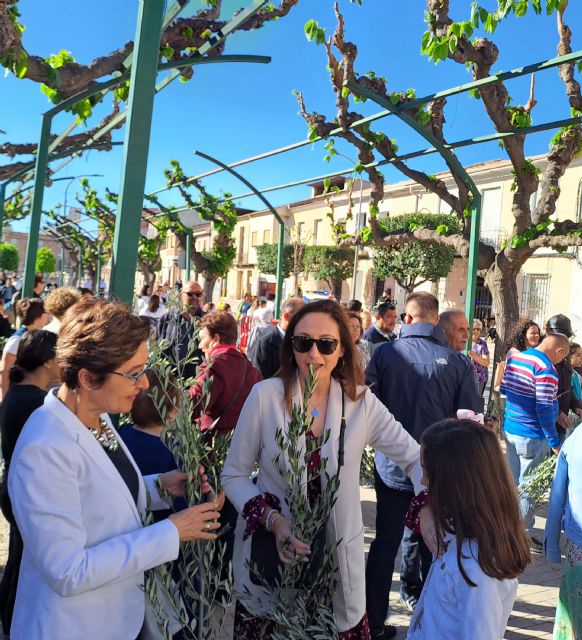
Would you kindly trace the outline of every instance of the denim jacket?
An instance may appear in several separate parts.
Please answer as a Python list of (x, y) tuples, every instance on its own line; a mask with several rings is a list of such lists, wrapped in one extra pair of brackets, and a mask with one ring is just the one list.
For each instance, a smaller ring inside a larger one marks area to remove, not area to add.
[[(472, 367), (466, 356), (447, 347), (444, 334), (440, 328), (428, 323), (417, 323), (402, 326), (399, 340), (381, 345), (373, 352), (372, 358), (366, 370), (366, 382), (375, 394), (418, 443), (424, 431), (432, 424), (443, 419), (455, 417), (458, 409), (469, 409), (479, 413), (483, 411), (483, 399), (478, 392)], [(381, 453), (375, 452), (375, 462), (377, 471), (384, 483), (390, 488), (413, 493), (412, 484), (396, 464)]]
[(582, 427), (578, 427), (565, 441), (559, 454), (550, 495), (545, 533), (544, 548), (545, 555), (550, 561), (559, 563), (561, 559), (560, 552), (560, 532), (563, 530), (567, 538), (578, 546), (582, 546)]

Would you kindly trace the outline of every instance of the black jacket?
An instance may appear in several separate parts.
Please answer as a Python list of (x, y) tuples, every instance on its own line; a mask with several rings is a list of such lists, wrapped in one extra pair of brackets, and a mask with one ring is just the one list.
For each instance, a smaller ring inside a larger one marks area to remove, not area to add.
[[(471, 364), (466, 356), (449, 348), (442, 330), (429, 323), (418, 323), (403, 326), (398, 340), (381, 345), (373, 352), (372, 358), (366, 370), (366, 382), (376, 395), (418, 443), (424, 431), (432, 424), (443, 419), (456, 417), (457, 409), (469, 409), (479, 413), (483, 411), (483, 399), (478, 392)], [(382, 460), (382, 469), (378, 469), (381, 479), (391, 488), (405, 491), (412, 490), (412, 485), (400, 468), (386, 458)], [(376, 465), (381, 454), (376, 454)]]
[(251, 348), (247, 354), (253, 365), (259, 369), (264, 379), (271, 378), (276, 374), (280, 367), (280, 350), (283, 340), (283, 336), (277, 326), (269, 326), (259, 334)]

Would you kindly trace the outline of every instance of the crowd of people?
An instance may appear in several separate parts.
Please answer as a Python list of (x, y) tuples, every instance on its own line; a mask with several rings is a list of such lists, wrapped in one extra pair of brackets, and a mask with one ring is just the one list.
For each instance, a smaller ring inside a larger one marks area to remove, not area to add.
[[(400, 319), (388, 294), (368, 314), (359, 300), (306, 302), (299, 296), (282, 301), (278, 322), (273, 320), (274, 295), (263, 300), (245, 296), (234, 311), (205, 302), (203, 288), (193, 280), (179, 289), (179, 305), (173, 309), (166, 287), (142, 288), (133, 308), (64, 286), (15, 303), (20, 325), (8, 339), (2, 357), (2, 398), (0, 422), (5, 469), (0, 490), (2, 511), (10, 526), (9, 556), (0, 587), (0, 613), (3, 631), (15, 640), (85, 638), (145, 639), (161, 637), (143, 590), (145, 571), (178, 558), (181, 542), (200, 540), (219, 546), (226, 563), (233, 563), (235, 608), (234, 639), (269, 639), (277, 626), (270, 615), (279, 592), (257, 582), (252, 570), (257, 540), (272, 540), (273, 563), (316, 563), (315, 540), (305, 540), (297, 533), (286, 492), (295, 466), (282, 443), (295, 406), (301, 406), (311, 374), (317, 382), (305, 408), (310, 427), (300, 435), (300, 450), (310, 451), (304, 484), (306, 504), (313, 509), (333, 476), (340, 482), (323, 533), (335, 567), (332, 609), (339, 640), (387, 640), (398, 632), (388, 623), (392, 574), (400, 547), (400, 599), (412, 613), (407, 639), (502, 640), (517, 592), (517, 581), (530, 561), (530, 552), (544, 552), (551, 562), (561, 562), (560, 533), (565, 532), (566, 548), (554, 638), (575, 640), (582, 635), (582, 437), (576, 425), (582, 415), (582, 354), (566, 315), (552, 316), (543, 329), (529, 320), (520, 326), (491, 383), (503, 409), (501, 430), (494, 430), (484, 416), (484, 394), (492, 358), (481, 321), (470, 327), (464, 312), (454, 309), (439, 312), (438, 298), (426, 292), (409, 293)], [(163, 436), (185, 395), (191, 399), (191, 427), (207, 439), (227, 434), (233, 437), (221, 473), (223, 494), (210, 484), (207, 469), (180, 469)], [(557, 456), (544, 542), (533, 535), (535, 503), (517, 487), (550, 455)], [(374, 487), (377, 499), (376, 532), (366, 563), (360, 497), (360, 465), (366, 446), (374, 449)], [(148, 347), (157, 340), (174, 371), (168, 391)], [(187, 505), (183, 487), (188, 474), (198, 477), (203, 501)], [(244, 316), (256, 319), (245, 354), (239, 348), (239, 325)], [(168, 627), (176, 640), (182, 637), (179, 621), (162, 597)], [(153, 524), (142, 524), (147, 504), (154, 514)], [(120, 415), (128, 417), (117, 429)]]

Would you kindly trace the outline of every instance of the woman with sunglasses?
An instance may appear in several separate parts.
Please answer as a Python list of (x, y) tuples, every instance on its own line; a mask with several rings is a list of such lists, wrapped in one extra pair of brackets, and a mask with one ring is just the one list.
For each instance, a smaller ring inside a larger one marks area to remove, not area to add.
[[(143, 586), (145, 570), (177, 558), (181, 540), (214, 540), (219, 512), (212, 501), (186, 509), (148, 527), (141, 524), (149, 497), (152, 510), (167, 508), (157, 491), (156, 482), (173, 495), (182, 495), (185, 475), (178, 471), (143, 477), (131, 455), (112, 425), (108, 415), (129, 412), (137, 394), (149, 386), (144, 374), (148, 356), (149, 325), (122, 304), (96, 299), (77, 303), (65, 315), (56, 350), (62, 385), (48, 393), (43, 404), (27, 421), (15, 447), (8, 476), (8, 488), (14, 514), (24, 545), (11, 632), (12, 640), (46, 639), (65, 640), (82, 636), (88, 640), (160, 638), (152, 614), (148, 614)], [(209, 489), (206, 479), (202, 476), (202, 491)], [(169, 621), (172, 632), (178, 630), (174, 620)]]
[[(340, 639), (368, 640), (370, 635), (365, 608), (364, 551), (364, 535), (359, 496), (359, 477), (361, 456), (366, 444), (376, 448), (394, 460), (411, 478), (417, 491), (421, 489), (421, 469), (418, 445), (363, 383), (363, 374), (344, 310), (334, 301), (320, 300), (306, 305), (293, 315), (281, 346), (281, 368), (276, 377), (256, 384), (244, 405), (222, 475), (224, 492), (247, 521), (243, 541), (242, 562), (235, 567), (235, 591), (238, 598), (235, 616), (234, 638), (256, 639), (269, 636), (269, 625), (262, 619), (272, 603), (265, 596), (264, 587), (253, 584), (248, 569), (253, 531), (263, 526), (274, 535), (280, 560), (285, 563), (298, 556), (309, 558), (310, 546), (294, 536), (286, 494), (285, 457), (277, 443), (277, 431), (289, 424), (292, 406), (301, 403), (306, 377), (311, 366), (316, 372), (316, 386), (308, 407), (314, 420), (310, 431), (305, 437), (318, 439), (322, 446), (315, 451), (327, 460), (326, 473), (332, 476), (339, 470), (339, 489), (336, 495), (337, 501), (326, 526), (326, 541), (334, 550), (337, 584), (333, 600), (333, 612)], [(314, 478), (308, 484), (307, 495), (321, 494), (320, 479)], [(259, 471), (256, 485), (249, 478), (257, 462)], [(278, 464), (284, 466), (281, 474)]]

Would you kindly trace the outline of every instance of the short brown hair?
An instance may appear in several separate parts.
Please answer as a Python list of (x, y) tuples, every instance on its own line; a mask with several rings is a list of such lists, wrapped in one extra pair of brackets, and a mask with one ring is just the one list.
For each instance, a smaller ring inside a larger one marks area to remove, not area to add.
[[(430, 293), (426, 292), (413, 292), (407, 296), (405, 303), (406, 308), (408, 313), (416, 319), (425, 320), (438, 316), (438, 299)], [(415, 314), (411, 314), (408, 310), (408, 305), (412, 303), (415, 308)]]
[(219, 311), (209, 313), (203, 317), (200, 323), (200, 328), (206, 329), (210, 336), (219, 335), (221, 344), (236, 344), (238, 335), (237, 323), (230, 313), (223, 311)]
[(311, 313), (323, 313), (331, 317), (337, 324), (340, 337), (340, 343), (344, 350), (343, 361), (343, 366), (337, 366), (332, 372), (332, 377), (339, 381), (349, 398), (354, 401), (359, 397), (358, 386), (364, 384), (364, 377), (357, 351), (350, 332), (346, 311), (336, 302), (329, 300), (319, 300), (307, 304), (294, 313), (285, 334), (280, 352), (281, 367), (277, 374), (283, 381), (285, 390), (285, 397), (288, 408), (291, 408), (291, 401), (292, 385), (296, 378), (298, 366), (294, 356), (292, 341), (296, 327), (303, 317)]
[(56, 318), (60, 320), (68, 309), (75, 304), (81, 299), (81, 293), (77, 288), (71, 287), (60, 287), (51, 291), (46, 298), (45, 305), (46, 311)]
[(107, 375), (129, 360), (136, 352), (141, 344), (149, 339), (150, 327), (148, 319), (136, 317), (125, 304), (118, 302), (111, 302), (100, 299), (89, 299), (81, 301), (68, 310), (64, 316), (57, 346), (57, 359), (61, 372), (61, 380), (71, 389), (79, 388), (78, 373), (82, 368), (92, 373), (95, 386), (101, 386)]
[(146, 390), (141, 390), (136, 397), (132, 406), (131, 413), (131, 417), (134, 424), (139, 427), (145, 427), (149, 425), (157, 425), (163, 422), (168, 413), (174, 409), (178, 409), (181, 395), (177, 380), (174, 376), (170, 376), (166, 385), (161, 379), (158, 371), (152, 368), (146, 370), (145, 374), (149, 383), (149, 388)]
[(33, 297), (35, 298), (23, 298), (17, 301), (15, 307), (16, 313), (21, 319), (23, 325), (28, 326), (30, 325), (40, 318), (45, 312), (44, 301), (40, 298)]

